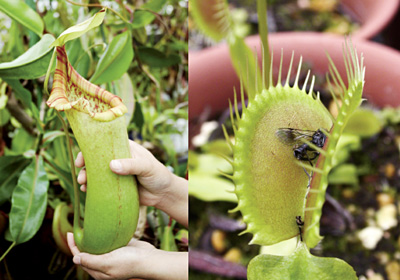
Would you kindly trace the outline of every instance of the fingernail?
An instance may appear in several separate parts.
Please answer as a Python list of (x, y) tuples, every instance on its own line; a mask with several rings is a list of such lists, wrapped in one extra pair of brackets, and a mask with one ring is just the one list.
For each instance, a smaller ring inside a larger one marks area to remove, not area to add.
[(114, 171), (119, 172), (123, 171), (122, 170), (122, 166), (120, 161), (116, 160), (112, 160), (111, 163), (111, 167)]
[(81, 263), (81, 257), (79, 255), (75, 255), (73, 258), (73, 262), (76, 264), (80, 265)]

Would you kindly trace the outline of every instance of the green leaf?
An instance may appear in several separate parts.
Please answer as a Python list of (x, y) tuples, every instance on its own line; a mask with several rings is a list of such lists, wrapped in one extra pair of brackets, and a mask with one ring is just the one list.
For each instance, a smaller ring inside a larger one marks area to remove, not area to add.
[(25, 107), (30, 108), (30, 107), (32, 103), (32, 99), (31, 94), (27, 89), (23, 87), (19, 80), (15, 79), (9, 79), (7, 78), (3, 80), (12, 88), (17, 99), (21, 100), (23, 104)]
[(237, 197), (232, 191), (234, 188), (233, 182), (226, 179), (222, 178), (218, 170), (230, 173), (232, 168), (226, 160), (220, 157), (214, 155), (206, 154), (194, 156), (192, 153), (190, 156), (190, 162), (193, 162), (195, 156), (196, 166), (194, 169), (189, 170), (189, 195), (195, 196), (197, 198), (206, 201), (222, 201), (237, 202)]
[[(68, 194), (73, 205), (75, 202), (74, 192), (71, 173), (68, 165), (61, 166), (57, 164), (54, 160), (54, 157), (49, 154), (46, 152), (42, 152), (43, 158), (44, 156), (46, 170), (50, 171), (49, 172), (48, 174), (52, 174), (53, 173), (55, 177), (59, 180), (61, 186)], [(80, 192), (80, 203), (85, 206), (85, 201), (86, 193), (84, 192)], [(65, 168), (68, 168), (68, 171), (65, 171)], [(66, 135), (63, 132), (64, 136)]]
[(144, 117), (142, 107), (141, 109), (142, 104), (136, 99), (134, 114), (133, 119), (134, 124), (135, 124), (138, 131), (142, 131), (142, 130), (144, 123)]
[[(58, 130), (56, 131), (48, 131), (44, 134), (43, 139), (43, 147), (46, 146), (51, 143), (56, 139), (59, 137), (65, 137), (65, 132), (63, 131)], [(70, 137), (73, 139), (74, 138), (73, 134), (70, 133)]]
[(152, 12), (159, 12), (167, 2), (166, 0), (150, 0), (145, 3), (141, 6), (140, 6), (139, 10), (135, 10), (133, 17), (133, 20), (131, 25), (133, 29), (142, 28), (147, 25), (154, 21), (156, 17)]
[(139, 43), (144, 45), (146, 43), (147, 39), (146, 29), (143, 27), (139, 28), (132, 29), (132, 35)]
[(175, 235), (175, 239), (187, 244), (189, 240), (189, 233), (187, 229), (180, 229)]
[(18, 244), (25, 242), (32, 238), (36, 234), (42, 223), (46, 209), (47, 203), (47, 192), (49, 184), (45, 170), (43, 160), (41, 156), (36, 156), (32, 162), (22, 173), (18, 181), (18, 184), (12, 195), (12, 205), (9, 217), (10, 217), (10, 230), (13, 240)]
[(134, 18), (131, 24), (131, 26), (133, 29), (142, 28), (147, 25), (151, 23), (155, 19), (155, 15), (150, 12), (141, 10), (136, 10), (134, 13)]
[(330, 184), (344, 184), (357, 185), (359, 181), (358, 178), (357, 167), (353, 164), (342, 164), (333, 169), (329, 175), (328, 178)]
[(164, 227), (164, 230), (162, 235), (161, 240), (160, 248), (165, 251), (178, 251), (177, 248), (173, 232), (173, 226), (167, 225), (169, 226)]
[(166, 4), (167, 0), (149, 0), (151, 1), (147, 1), (139, 8), (142, 9), (146, 9), (150, 10), (154, 12), (159, 12), (163, 7)]
[(6, 109), (0, 109), (0, 127), (5, 125), (10, 119), (10, 114), (8, 110)]
[(33, 10), (22, 0), (12, 0), (14, 1), (6, 0), (0, 0), (0, 10), (16, 21), (24, 26), (30, 30), (31, 30), (41, 37), (43, 33), (44, 28), (44, 24), (40, 16)]
[(363, 137), (370, 137), (380, 132), (382, 128), (382, 123), (374, 113), (371, 109), (362, 109), (360, 108), (353, 113), (350, 117), (344, 129), (344, 133), (349, 133)]
[[(162, 7), (166, 4), (166, 0), (151, 0), (143, 4), (140, 8), (140, 10), (135, 10), (133, 17), (133, 22), (132, 20), (131, 27), (134, 29), (142, 28), (149, 24), (153, 22), (156, 17), (152, 12), (157, 12), (162, 9)], [(145, 10), (150, 10), (148, 11)]]
[(347, 161), (351, 155), (351, 151), (356, 151), (361, 149), (362, 147), (361, 142), (361, 138), (358, 136), (351, 134), (346, 134), (344, 133), (341, 137), (338, 142), (337, 150), (335, 152), (332, 162), (333, 167), (334, 167), (343, 163)]
[(356, 280), (358, 279), (355, 272), (352, 267), (342, 260), (334, 258), (328, 258), (316, 257), (310, 254), (304, 242), (300, 242), (294, 253), (289, 256), (259, 255), (250, 261), (248, 268), (248, 279), (251, 280), (267, 279), (272, 280), (279, 280), (283, 279), (290, 280), (307, 280), (312, 279), (335, 280), (339, 279), (344, 280)]
[(111, 42), (104, 53), (102, 55), (96, 68), (95, 72), (91, 78), (90, 81), (95, 84), (100, 84), (109, 82), (118, 79), (127, 71), (132, 60), (134, 56), (132, 45), (131, 36), (130, 32), (127, 31), (116, 36)]
[(91, 64), (91, 58), (88, 53), (88, 52), (83, 49), (82, 45), (81, 40), (74, 40), (67, 43), (66, 44), (66, 50), (68, 57), (68, 59), (71, 64), (76, 71), (82, 76), (86, 78)]
[(8, 39), (6, 42), (4, 51), (5, 53), (9, 53), (11, 59), (12, 58), (18, 57), (26, 51), (25, 48), (22, 36), (21, 37), (22, 30), (23, 32), (23, 27), (17, 22), (13, 20), (10, 27), (7, 31), (8, 35)]
[(179, 55), (174, 53), (166, 54), (154, 48), (146, 47), (141, 47), (140, 46), (138, 55), (141, 61), (151, 67), (157, 67), (162, 68), (172, 66), (180, 63), (181, 59)]
[(34, 79), (45, 75), (49, 65), (52, 55), (52, 51), (49, 47), (54, 40), (53, 36), (49, 34), (45, 34), (40, 41), (23, 54), (14, 60), (9, 62), (0, 63), (0, 77), (4, 78), (17, 79)]
[(184, 41), (173, 37), (172, 39), (171, 37), (172, 43), (169, 44), (169, 47), (174, 50), (178, 52), (180, 51), (187, 52), (188, 52), (188, 46), (187, 42)]
[(20, 155), (16, 156), (4, 156), (0, 157), (0, 206), (5, 202), (10, 199), (13, 191), (17, 183), (18, 178), (23, 169), (29, 164), (30, 160)]
[(102, 9), (94, 15), (94, 16), (83, 22), (75, 25), (71, 27), (66, 30), (55, 40), (51, 46), (52, 47), (58, 46), (62, 46), (67, 42), (71, 40), (75, 39), (79, 37), (88, 31), (98, 26), (102, 23), (106, 13), (106, 9)]
[(131, 119), (132, 119), (135, 108), (134, 87), (132, 82), (128, 73), (124, 73), (120, 79), (116, 81), (115, 82), (115, 87), (116, 91), (113, 93), (120, 97), (123, 101), (128, 110), (129, 111), (125, 114), (127, 121), (127, 125), (129, 124)]
[(11, 150), (17, 154), (21, 154), (31, 149), (33, 149), (36, 141), (36, 138), (29, 134), (26, 130), (22, 128), (18, 128), (16, 131), (11, 144)]
[(201, 146), (201, 150), (205, 153), (209, 153), (219, 155), (224, 155), (230, 157), (232, 156), (232, 151), (229, 146), (226, 140), (221, 139), (217, 139), (207, 143)]

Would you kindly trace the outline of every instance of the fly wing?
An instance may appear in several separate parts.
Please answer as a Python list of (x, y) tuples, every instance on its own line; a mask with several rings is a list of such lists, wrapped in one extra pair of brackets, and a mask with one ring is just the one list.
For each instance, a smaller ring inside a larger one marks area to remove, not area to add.
[(293, 146), (296, 145), (300, 145), (304, 143), (300, 140), (303, 138), (308, 138), (309, 141), (312, 141), (312, 137), (315, 132), (314, 131), (302, 130), (290, 128), (279, 128), (276, 132), (275, 134), (280, 141), (284, 144)]

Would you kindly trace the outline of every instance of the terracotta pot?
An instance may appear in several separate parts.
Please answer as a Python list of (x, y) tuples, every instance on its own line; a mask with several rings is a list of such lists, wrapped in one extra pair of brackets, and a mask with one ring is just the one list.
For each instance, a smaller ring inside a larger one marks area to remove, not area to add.
[(381, 1), (373, 0), (342, 0), (345, 9), (349, 14), (354, 16), (361, 24), (360, 28), (352, 34), (352, 38), (362, 38), (367, 39), (371, 38), (380, 32), (389, 23), (396, 13), (399, 6), (400, 0), (379, 0)]
[[(233, 87), (239, 88), (239, 82), (231, 63), (228, 48), (224, 43), (212, 48), (189, 54), (189, 99), (189, 120), (195, 120), (207, 107), (213, 115), (229, 107), (228, 99), (233, 99)], [(274, 52), (274, 73), (277, 73), (281, 48), (284, 55), (283, 71), (286, 75), (292, 51), (295, 51), (295, 62), (296, 65), (301, 54), (304, 61), (312, 66), (312, 74), (325, 74), (328, 70), (328, 61), (326, 53), (330, 55), (341, 73), (342, 77), (346, 77), (343, 61), (342, 48), (345, 39), (339, 36), (317, 33), (278, 33), (270, 35), (270, 45)], [(373, 42), (361, 40), (352, 40), (358, 51), (364, 53), (366, 70), (364, 97), (374, 104), (379, 107), (389, 106), (394, 107), (400, 106), (400, 52)], [(260, 42), (258, 36), (252, 36), (246, 40), (252, 49), (256, 49), (260, 59)]]

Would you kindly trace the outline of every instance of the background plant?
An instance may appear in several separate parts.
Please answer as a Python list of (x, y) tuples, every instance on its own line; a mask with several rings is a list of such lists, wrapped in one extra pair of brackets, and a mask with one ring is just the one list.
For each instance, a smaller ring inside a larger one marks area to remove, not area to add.
[[(52, 54), (51, 43), (67, 28), (90, 17), (105, 4), (109, 9), (104, 23), (77, 39), (67, 42), (66, 47), (69, 59), (73, 66), (82, 76), (120, 96), (128, 107), (129, 113), (127, 120), (128, 130), (131, 138), (143, 144), (176, 174), (182, 176), (186, 175), (187, 127), (187, 1), (152, 0), (145, 3), (135, 2), (100, 2), (91, 4), (60, 1), (1, 1), (0, 6), (1, 23), (9, 30), (1, 32), (0, 49), (0, 63), (1, 92), (0, 123), (2, 127), (0, 144), (0, 207), (5, 226), (2, 231), (6, 239), (22, 245), (15, 247), (1, 264), (1, 271), (9, 277), (19, 277), (15, 259), (24, 255), (36, 275), (43, 275), (44, 279), (72, 278), (73, 265), (67, 256), (61, 253), (52, 239), (43, 240), (41, 236), (47, 234), (52, 222), (54, 210), (73, 201), (73, 183), (67, 150), (67, 141), (60, 121), (53, 111), (45, 107), (44, 79)], [(148, 225), (143, 224), (139, 235), (156, 245), (169, 250), (185, 249), (187, 242), (187, 234), (167, 216), (155, 209), (148, 208)], [(53, 228), (66, 230), (67, 214), (62, 222), (54, 220)], [(39, 260), (32, 259), (32, 255), (27, 254), (33, 247), (35, 251), (43, 251), (43, 257)], [(12, 244), (2, 239), (1, 244), (2, 253)], [(73, 139), (73, 152), (75, 157), (79, 149)], [(81, 203), (84, 203), (84, 194), (81, 194)], [(84, 277), (78, 272), (77, 277)]]

